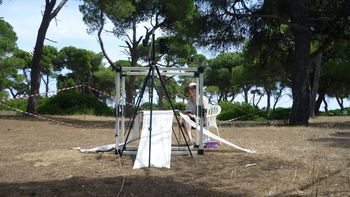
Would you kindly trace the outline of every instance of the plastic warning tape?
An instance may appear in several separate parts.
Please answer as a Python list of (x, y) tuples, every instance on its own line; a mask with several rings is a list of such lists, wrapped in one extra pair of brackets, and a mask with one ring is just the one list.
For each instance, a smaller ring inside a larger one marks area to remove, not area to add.
[(27, 99), (31, 97), (35, 97), (37, 96), (44, 95), (52, 93), (59, 92), (72, 89), (77, 88), (82, 86), (84, 85), (78, 85), (70, 87), (59, 89), (59, 90), (44, 92), (45, 93), (40, 93), (29, 95), (22, 97), (7, 99), (2, 99), (1, 102), (6, 102), (14, 100), (25, 99)]

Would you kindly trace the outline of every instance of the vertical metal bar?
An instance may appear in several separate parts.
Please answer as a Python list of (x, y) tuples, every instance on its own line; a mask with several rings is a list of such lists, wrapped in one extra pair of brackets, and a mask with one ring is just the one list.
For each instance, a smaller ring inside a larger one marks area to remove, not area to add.
[(118, 151), (119, 147), (119, 143), (120, 137), (119, 139), (120, 129), (120, 125), (119, 120), (120, 122), (119, 115), (119, 110), (120, 92), (120, 74), (118, 71), (115, 76), (115, 87), (116, 91), (115, 100), (115, 112), (116, 117), (115, 132), (116, 141), (115, 144), (115, 150)]
[(154, 76), (155, 58), (155, 34), (153, 29), (152, 38), (152, 59), (151, 59), (152, 61), (151, 66), (150, 64), (152, 70), (151, 77), (151, 81), (149, 87), (149, 94), (150, 116), (149, 133), (149, 163), (148, 167), (151, 167), (151, 147), (152, 129), (153, 109), (152, 107), (153, 103), (153, 96), (154, 80)]
[(125, 138), (125, 108), (126, 100), (125, 83), (125, 76), (121, 75), (121, 89), (122, 93), (121, 108), (121, 131), (122, 131), (121, 133), (123, 142), (126, 143)]
[(196, 79), (196, 99), (195, 103), (196, 107), (196, 131), (195, 129), (196, 133), (196, 144), (197, 146), (200, 142), (200, 130), (197, 129), (200, 124), (200, 107), (199, 109), (200, 102), (199, 98), (200, 98), (199, 84), (200, 84), (199, 76), (197, 76)]
[(200, 114), (201, 115), (200, 120), (200, 126), (199, 143), (199, 149), (200, 153), (204, 153), (203, 138), (203, 125), (205, 117), (205, 114), (203, 100), (203, 72), (200, 72), (199, 75), (199, 105), (201, 109)]

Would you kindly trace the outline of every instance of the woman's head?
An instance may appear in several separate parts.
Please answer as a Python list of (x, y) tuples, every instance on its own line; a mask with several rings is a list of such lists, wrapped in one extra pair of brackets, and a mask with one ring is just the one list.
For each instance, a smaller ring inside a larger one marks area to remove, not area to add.
[(188, 91), (190, 95), (191, 96), (195, 96), (196, 94), (196, 83), (193, 83), (193, 82), (189, 84), (188, 87)]

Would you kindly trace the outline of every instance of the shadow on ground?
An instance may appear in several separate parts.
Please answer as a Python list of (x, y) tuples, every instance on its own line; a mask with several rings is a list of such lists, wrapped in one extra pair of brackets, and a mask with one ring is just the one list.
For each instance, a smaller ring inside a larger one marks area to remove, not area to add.
[(310, 139), (310, 141), (319, 142), (325, 143), (327, 146), (338, 148), (350, 148), (350, 131), (337, 131), (339, 132), (335, 132), (329, 135), (329, 137), (325, 137), (313, 139)]
[(74, 177), (64, 180), (41, 182), (9, 183), (0, 183), (0, 196), (117, 196), (119, 192), (121, 196), (243, 196), (242, 193), (230, 193), (233, 191), (237, 190), (237, 188), (232, 188), (232, 191), (229, 193), (225, 193), (212, 190), (204, 183), (202, 184), (182, 183), (174, 181), (172, 177), (163, 178), (152, 176), (148, 177), (142, 176), (127, 176), (124, 181), (123, 177), (104, 178), (98, 179), (92, 179), (81, 177)]
[(325, 122), (309, 123), (310, 128), (311, 127), (315, 127), (330, 128), (342, 128), (340, 129), (350, 128), (350, 121), (346, 121), (344, 122)]

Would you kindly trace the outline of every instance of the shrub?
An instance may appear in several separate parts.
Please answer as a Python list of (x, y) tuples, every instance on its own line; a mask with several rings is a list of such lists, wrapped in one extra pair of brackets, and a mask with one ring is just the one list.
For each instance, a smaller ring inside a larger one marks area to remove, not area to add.
[[(141, 109), (145, 110), (149, 110), (149, 102), (144, 102), (146, 103), (142, 103), (140, 106)], [(155, 110), (159, 109), (158, 108), (158, 105), (154, 103), (152, 105), (152, 109)]]
[(247, 103), (240, 103), (236, 102), (234, 103), (225, 101), (218, 104), (222, 107), (222, 112), (218, 115), (218, 119), (221, 120), (227, 120), (236, 118), (240, 120), (260, 120), (265, 119), (265, 113), (257, 107), (255, 107)]
[[(28, 99), (26, 98), (21, 99), (11, 100), (4, 103), (4, 104), (9, 106), (15, 109), (18, 109), (22, 111), (26, 111), (27, 107)], [(42, 104), (46, 102), (47, 98), (43, 97), (37, 97), (38, 107), (42, 105)], [(3, 106), (0, 106), (0, 110), (7, 110), (9, 109)]]
[(113, 115), (113, 111), (111, 107), (109, 107), (103, 102), (99, 100), (94, 96), (89, 94), (77, 92), (67, 92), (63, 93), (60, 93), (54, 96), (47, 99), (42, 105), (38, 106), (38, 112), (42, 114), (61, 115), (83, 114), (106, 115)]
[[(173, 102), (173, 106), (175, 110), (179, 110), (181, 111), (185, 110), (186, 106), (186, 103), (180, 102)], [(171, 107), (168, 101), (166, 102), (164, 102), (164, 108), (168, 110), (171, 110)]]
[(290, 118), (291, 112), (291, 108), (276, 108), (275, 110), (270, 112), (269, 119), (274, 120), (288, 120)]
[(322, 112), (318, 115), (325, 116), (349, 116), (350, 114), (350, 108), (344, 108), (344, 109), (342, 112), (340, 109), (330, 110), (327, 112)]

